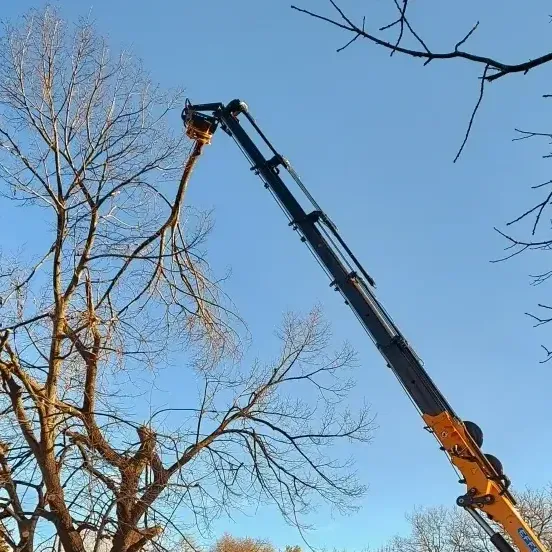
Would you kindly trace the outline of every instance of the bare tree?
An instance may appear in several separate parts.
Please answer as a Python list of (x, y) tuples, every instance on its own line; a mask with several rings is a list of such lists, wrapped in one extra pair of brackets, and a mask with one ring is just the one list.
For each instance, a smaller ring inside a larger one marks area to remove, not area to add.
[[(365, 408), (353, 416), (342, 404), (352, 383), (345, 372), (355, 359), (348, 346), (331, 352), (329, 329), (316, 309), (306, 317), (287, 316), (278, 335), (282, 349), (273, 362), (240, 365), (240, 322), (207, 263), (204, 243), (211, 225), (209, 216), (184, 205), (185, 191), (198, 150), (168, 128), (168, 118), (182, 103), (181, 92), (167, 93), (152, 83), (138, 62), (126, 53), (114, 56), (86, 19), (71, 28), (52, 8), (31, 12), (15, 25), (6, 24), (0, 42), (0, 198), (2, 211), (23, 226), (31, 220), (35, 239), (29, 248), (3, 252), (0, 264), (0, 535), (13, 550), (28, 552), (62, 547), (66, 552), (109, 549), (115, 552), (166, 549), (189, 531), (205, 528), (212, 519), (255, 500), (273, 501), (287, 520), (302, 528), (301, 517), (321, 499), (346, 510), (363, 491), (346, 461), (332, 459), (331, 444), (337, 439), (369, 441), (373, 424)], [(198, 403), (186, 404), (193, 393), (171, 395), (172, 404), (157, 410), (146, 402), (156, 371), (176, 362), (196, 380)]]
[(256, 539), (248, 537), (238, 538), (227, 533), (220, 537), (211, 549), (211, 552), (276, 552), (276, 548), (269, 542), (261, 539)]
[[(408, 536), (397, 536), (377, 552), (494, 552), (494, 547), (489, 542), (488, 538), (478, 526), (473, 524), (471, 518), (461, 510), (439, 507), (435, 508), (421, 508), (406, 516), (411, 527)], [(519, 502), (520, 508), (528, 522), (537, 535), (549, 549), (552, 545), (552, 486), (548, 486), (542, 489), (535, 490), (529, 489), (519, 494)], [(501, 529), (496, 525), (497, 530)]]
[[(211, 548), (211, 552), (277, 552), (276, 548), (270, 541), (261, 539), (248, 537), (236, 537), (226, 533), (219, 538)], [(286, 545), (282, 552), (301, 552), (301, 547), (297, 545)]]
[[(364, 17), (357, 21), (334, 0), (329, 0), (330, 12), (326, 14), (315, 12), (293, 5), (294, 10), (343, 30), (351, 38), (342, 46), (338, 48), (338, 53), (361, 39), (374, 46), (388, 50), (391, 56), (398, 55), (407, 56), (420, 61), (422, 66), (435, 62), (464, 62), (481, 67), (481, 73), (477, 87), (476, 99), (463, 139), (454, 159), (455, 163), (463, 152), (471, 132), (487, 86), (510, 75), (523, 74), (549, 64), (552, 59), (551, 51), (519, 63), (506, 63), (494, 57), (471, 52), (466, 45), (475, 32), (481, 32), (478, 20), (464, 35), (452, 40), (448, 50), (435, 50), (425, 38), (412, 25), (409, 16), (410, 0), (394, 0), (390, 3), (397, 15), (390, 21), (382, 21), (375, 31), (368, 28)], [(526, 252), (537, 251), (546, 252), (552, 250), (552, 238), (549, 213), (552, 206), (552, 180), (534, 183), (530, 188), (540, 195), (508, 221), (504, 230), (494, 228), (506, 241), (506, 255), (492, 262), (500, 262)], [(538, 303), (539, 313), (527, 313), (537, 327), (552, 322), (552, 303)], [(515, 129), (516, 135), (513, 140), (543, 139), (549, 142), (552, 138), (552, 133)], [(530, 276), (532, 286), (546, 283), (552, 275), (552, 270), (540, 270)], [(552, 359), (552, 349), (542, 344), (545, 354), (544, 362)], [(546, 151), (544, 158), (551, 158), (552, 154)], [(552, 94), (544, 94), (544, 98), (550, 99)]]

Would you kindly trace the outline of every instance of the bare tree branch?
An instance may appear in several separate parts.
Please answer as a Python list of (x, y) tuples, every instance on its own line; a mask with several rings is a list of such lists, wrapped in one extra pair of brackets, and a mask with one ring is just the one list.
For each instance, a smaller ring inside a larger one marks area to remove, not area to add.
[[(332, 353), (329, 328), (317, 309), (305, 316), (287, 315), (277, 337), (280, 349), (273, 362), (245, 364), (240, 353), (248, 331), (209, 265), (205, 245), (212, 223), (209, 215), (186, 204), (186, 190), (200, 147), (190, 145), (182, 132), (173, 135), (166, 120), (181, 106), (181, 92), (164, 93), (129, 54), (114, 55), (86, 19), (69, 28), (54, 9), (33, 10), (15, 25), (7, 25), (0, 39), (0, 194), (8, 209), (21, 207), (45, 236), (32, 251), (4, 253), (0, 260), (0, 436), (0, 535), (13, 535), (5, 542), (26, 552), (62, 547), (65, 552), (82, 552), (108, 545), (113, 552), (168, 548), (175, 536), (206, 529), (212, 520), (256, 500), (275, 503), (286, 520), (302, 529), (302, 516), (324, 501), (343, 511), (354, 508), (364, 489), (355, 478), (350, 461), (336, 461), (331, 445), (338, 440), (369, 442), (374, 425), (367, 407), (351, 414), (346, 406), (355, 354), (346, 345)], [(162, 396), (156, 385), (158, 374), (175, 364), (197, 388)]]
[[(418, 508), (406, 516), (409, 526), (408, 534), (404, 536), (397, 536), (388, 543), (376, 551), (379, 552), (492, 552), (494, 547), (488, 540), (487, 536), (478, 526), (474, 526), (467, 514), (461, 510), (439, 507), (435, 508)], [(527, 489), (519, 494), (519, 506), (523, 515), (544, 545), (550, 548), (552, 544), (552, 494), (550, 485), (540, 489)], [(500, 527), (492, 522), (495, 530), (500, 531)], [(511, 542), (508, 536), (504, 535), (507, 540)]]
[[(294, 5), (290, 7), (299, 12), (325, 22), (366, 39), (379, 46), (390, 50), (391, 54), (398, 52), (413, 57), (423, 59), (425, 65), (434, 60), (461, 59), (480, 64), (495, 71), (484, 78), (490, 82), (510, 74), (519, 72), (526, 73), (530, 70), (552, 61), (552, 53), (548, 53), (519, 64), (508, 64), (493, 58), (460, 50), (460, 46), (464, 44), (477, 28), (478, 23), (468, 32), (466, 36), (457, 42), (454, 49), (448, 52), (433, 52), (422, 42), (423, 49), (419, 50), (400, 46), (404, 31), (404, 26), (408, 26), (406, 15), (407, 2), (403, 2), (402, 7), (397, 1), (395, 4), (400, 13), (399, 19), (380, 28), (380, 32), (400, 24), (401, 29), (398, 40), (394, 43), (378, 37), (368, 32), (361, 26), (356, 25), (345, 13), (334, 0), (328, 0), (339, 16), (335, 19)], [(411, 30), (416, 39), (421, 42), (416, 33)]]

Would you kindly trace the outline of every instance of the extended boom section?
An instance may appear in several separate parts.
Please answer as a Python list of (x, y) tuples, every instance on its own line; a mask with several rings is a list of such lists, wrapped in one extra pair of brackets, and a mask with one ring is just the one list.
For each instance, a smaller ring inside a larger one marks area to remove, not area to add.
[[(494, 455), (482, 453), (483, 435), (481, 429), (472, 422), (462, 421), (455, 413), (426, 371), (421, 361), (377, 298), (374, 292), (375, 283), (351, 251), (333, 223), (312, 197), (289, 162), (272, 145), (250, 115), (246, 103), (234, 100), (228, 104), (216, 103), (192, 105), (188, 102), (183, 112), (187, 135), (199, 144), (209, 144), (218, 126), (232, 137), (251, 164), (251, 169), (261, 178), (289, 219), (289, 224), (308, 246), (328, 275), (333, 288), (340, 292), (419, 411), (428, 429), (440, 443), (440, 447), (461, 474), (460, 482), (466, 485), (467, 491), (457, 499), (457, 504), (465, 509), (485, 531), (496, 548), (502, 552), (513, 552), (512, 546), (486, 521), (481, 512), (502, 526), (521, 552), (547, 552), (531, 529), (516, 510), (514, 498), (508, 490), (510, 483), (504, 472), (500, 461)], [(301, 201), (293, 194), (283, 178), (287, 174), (301, 193)], [(241, 120), (246, 120), (256, 136), (255, 141), (243, 126)]]

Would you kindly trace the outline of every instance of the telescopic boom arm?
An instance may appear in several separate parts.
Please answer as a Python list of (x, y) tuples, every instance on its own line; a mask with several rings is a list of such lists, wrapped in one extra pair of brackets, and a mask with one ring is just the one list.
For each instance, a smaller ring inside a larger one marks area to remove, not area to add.
[[(234, 99), (228, 104), (216, 103), (192, 105), (188, 101), (182, 115), (188, 136), (199, 144), (209, 144), (218, 125), (234, 139), (251, 164), (251, 170), (258, 174), (289, 218), (289, 225), (300, 235), (328, 274), (333, 288), (340, 292), (361, 323), (419, 411), (429, 432), (433, 433), (443, 450), (462, 476), (461, 483), (466, 485), (467, 492), (457, 498), (457, 504), (465, 509), (485, 531), (499, 552), (513, 552), (513, 548), (486, 520), (481, 513), (501, 525), (521, 552), (548, 552), (515, 507), (515, 500), (508, 490), (510, 482), (504, 473), (501, 462), (494, 456), (482, 452), (483, 436), (481, 429), (473, 422), (461, 421), (425, 370), (421, 361), (376, 297), (374, 291), (375, 283), (356, 258), (340, 235), (336, 227), (312, 197), (288, 161), (276, 151), (252, 118), (245, 103)], [(283, 172), (289, 175), (304, 195), (303, 201), (311, 204), (307, 212), (282, 179)], [(258, 146), (243, 127), (238, 116), (245, 118), (257, 135)], [(261, 147), (269, 152), (267, 157), (261, 151)]]

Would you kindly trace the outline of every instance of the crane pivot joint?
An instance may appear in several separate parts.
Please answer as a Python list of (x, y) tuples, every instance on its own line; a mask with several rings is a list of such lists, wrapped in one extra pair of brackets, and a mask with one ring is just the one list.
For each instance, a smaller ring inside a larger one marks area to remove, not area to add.
[(495, 497), (491, 494), (487, 494), (479, 496), (476, 496), (476, 489), (471, 489), (464, 495), (458, 497), (456, 502), (458, 506), (465, 508), (477, 506), (482, 506), (486, 505), (491, 504), (495, 501)]

